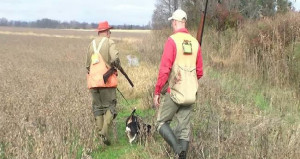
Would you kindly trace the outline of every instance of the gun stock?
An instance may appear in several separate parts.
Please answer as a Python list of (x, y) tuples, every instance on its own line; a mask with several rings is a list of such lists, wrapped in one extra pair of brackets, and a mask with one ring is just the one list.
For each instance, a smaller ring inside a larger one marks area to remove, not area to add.
[[(104, 83), (105, 83), (107, 82), (109, 77), (116, 71), (115, 67), (111, 67), (103, 76)], [(117, 68), (125, 77), (128, 81), (130, 83), (131, 87), (134, 87), (134, 85), (126, 73), (121, 66), (118, 66)]]
[(106, 84), (108, 80), (109, 77), (116, 71), (114, 67), (111, 67), (103, 76), (104, 83)]

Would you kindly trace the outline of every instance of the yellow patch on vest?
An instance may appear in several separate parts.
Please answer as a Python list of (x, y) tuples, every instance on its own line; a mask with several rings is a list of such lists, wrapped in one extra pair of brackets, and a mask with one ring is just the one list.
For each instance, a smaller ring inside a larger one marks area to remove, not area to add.
[(99, 55), (98, 57), (99, 54), (98, 53), (94, 53), (91, 57), (91, 60), (93, 65), (96, 64), (100, 62), (99, 59)]

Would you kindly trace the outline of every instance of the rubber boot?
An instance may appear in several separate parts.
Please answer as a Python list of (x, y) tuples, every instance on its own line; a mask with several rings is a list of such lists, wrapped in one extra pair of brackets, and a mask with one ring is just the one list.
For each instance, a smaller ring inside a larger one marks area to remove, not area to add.
[(108, 134), (109, 128), (113, 118), (113, 115), (109, 109), (108, 112), (107, 110), (104, 116), (104, 120), (102, 130), (100, 131), (100, 135), (102, 139), (104, 144), (109, 145), (110, 145), (110, 141), (108, 139)]
[(103, 127), (103, 117), (101, 114), (100, 116), (96, 116), (95, 118), (96, 128), (97, 134), (99, 134)]
[(165, 123), (160, 127), (159, 132), (160, 134), (169, 145), (173, 148), (174, 152), (178, 155), (182, 152), (182, 147), (179, 143), (177, 139), (169, 125), (170, 124)]
[(182, 154), (179, 154), (179, 158), (182, 159), (186, 159), (187, 153), (188, 151), (189, 141), (183, 140), (184, 139), (179, 139), (179, 142), (183, 149), (184, 150), (180, 153)]

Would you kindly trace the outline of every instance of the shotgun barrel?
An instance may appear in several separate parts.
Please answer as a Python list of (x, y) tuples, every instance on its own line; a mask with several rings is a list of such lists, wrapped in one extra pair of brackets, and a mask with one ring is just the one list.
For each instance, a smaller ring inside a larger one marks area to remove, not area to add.
[(200, 46), (201, 46), (202, 42), (202, 40), (204, 28), (206, 14), (207, 12), (208, 0), (206, 0), (205, 8), (203, 12), (202, 10), (201, 18), (198, 29), (197, 34), (197, 38), (195, 39), (197, 39)]

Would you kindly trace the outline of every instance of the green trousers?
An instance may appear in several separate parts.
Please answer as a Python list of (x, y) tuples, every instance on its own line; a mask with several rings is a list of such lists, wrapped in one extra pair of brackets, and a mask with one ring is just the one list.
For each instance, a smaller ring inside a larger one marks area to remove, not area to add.
[(116, 98), (116, 88), (92, 88), (94, 89), (90, 89), (90, 90), (92, 97), (92, 101), (93, 113), (95, 118), (96, 126), (96, 130), (99, 135), (103, 135), (107, 137), (108, 137), (108, 132), (110, 128), (110, 125), (112, 121), (116, 116), (117, 115), (116, 108), (116, 103), (117, 105)]
[(177, 125), (174, 130), (174, 134), (176, 135), (177, 139), (181, 139), (187, 141), (189, 141), (190, 129), (190, 124), (191, 112), (193, 105), (186, 106), (182, 106), (177, 104), (170, 98), (170, 94), (168, 93), (164, 94), (164, 99), (159, 108), (158, 113), (156, 125), (158, 131), (164, 123), (171, 123), (171, 122), (175, 117), (178, 121)]
[(104, 115), (108, 109), (109, 110), (110, 110), (114, 116), (117, 114), (116, 109), (116, 103), (117, 105), (116, 96), (116, 88), (92, 88), (94, 89), (90, 89), (90, 90), (92, 97), (92, 101), (93, 113), (95, 117), (97, 116)]

